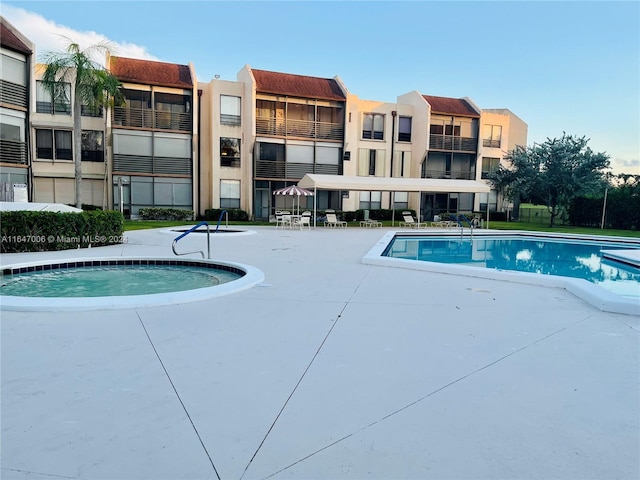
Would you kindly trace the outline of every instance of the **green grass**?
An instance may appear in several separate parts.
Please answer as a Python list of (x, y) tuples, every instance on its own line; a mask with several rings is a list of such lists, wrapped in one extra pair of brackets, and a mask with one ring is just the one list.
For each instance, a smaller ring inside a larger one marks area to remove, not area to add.
[(488, 224), (491, 229), (508, 230), (519, 230), (545, 232), (564, 233), (580, 234), (598, 236), (602, 235), (609, 236), (635, 237), (640, 239), (640, 232), (631, 230), (607, 229), (567, 226), (562, 225), (551, 227), (547, 225), (538, 223), (514, 222), (504, 222), (492, 221)]
[[(640, 238), (640, 231), (606, 229), (565, 226), (558, 226), (550, 227), (547, 225), (536, 223), (514, 222), (505, 222), (491, 221), (489, 225), (491, 229), (506, 230), (519, 230), (545, 232), (566, 233), (580, 234), (597, 236), (602, 235)], [(188, 225), (195, 225), (199, 222), (193, 221), (168, 221), (146, 220), (124, 220), (124, 230), (128, 231), (144, 229), (165, 228)], [(258, 226), (273, 226), (274, 224), (267, 221), (259, 221), (257, 222), (229, 222), (229, 225)], [(359, 222), (350, 222), (348, 226), (352, 228), (359, 228)], [(391, 227), (391, 221), (382, 221), (384, 227)], [(211, 222), (210, 225), (215, 226), (217, 222)], [(398, 221), (395, 222), (397, 227)]]

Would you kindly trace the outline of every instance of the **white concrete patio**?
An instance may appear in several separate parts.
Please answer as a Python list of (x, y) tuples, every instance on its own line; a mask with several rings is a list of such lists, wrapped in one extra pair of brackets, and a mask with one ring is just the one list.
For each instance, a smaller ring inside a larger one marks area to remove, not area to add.
[[(220, 234), (212, 238), (212, 258), (251, 265), (263, 270), (267, 279), (258, 286), (225, 297), (164, 307), (86, 312), (2, 312), (1, 475), (3, 479), (268, 479), (640, 479), (640, 317), (602, 312), (564, 290), (485, 279), (362, 264), (361, 259), (388, 230), (359, 228), (292, 231), (257, 226), (253, 235)], [(125, 245), (59, 252), (1, 255), (2, 265), (51, 258), (134, 256), (172, 256), (171, 243), (176, 234), (156, 230), (127, 232)], [(193, 234), (180, 241), (183, 249), (206, 248), (205, 235)]]

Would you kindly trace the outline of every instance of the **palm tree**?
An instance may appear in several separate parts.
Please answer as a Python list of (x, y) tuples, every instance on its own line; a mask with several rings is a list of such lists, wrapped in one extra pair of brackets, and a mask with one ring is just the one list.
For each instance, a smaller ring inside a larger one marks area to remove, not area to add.
[(71, 83), (73, 92), (73, 155), (75, 167), (75, 201), (77, 209), (82, 207), (81, 193), (82, 181), (81, 130), (81, 108), (83, 104), (93, 110), (109, 107), (114, 104), (122, 104), (123, 98), (120, 91), (121, 83), (94, 58), (106, 58), (110, 53), (109, 45), (105, 43), (96, 44), (82, 50), (79, 44), (69, 40), (69, 44), (65, 51), (49, 52), (44, 54), (43, 61), (45, 68), (42, 80), (44, 87), (51, 93), (51, 97), (54, 104), (59, 102), (70, 103), (71, 99), (66, 97), (69, 93), (65, 88), (65, 82)]

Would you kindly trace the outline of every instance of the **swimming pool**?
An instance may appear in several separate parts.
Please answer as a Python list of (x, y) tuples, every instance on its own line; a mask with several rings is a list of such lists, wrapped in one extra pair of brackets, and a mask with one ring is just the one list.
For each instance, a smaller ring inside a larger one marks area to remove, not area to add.
[(130, 308), (173, 304), (202, 300), (232, 293), (252, 286), (264, 280), (264, 274), (259, 270), (246, 265), (208, 260), (149, 258), (105, 258), (99, 259), (74, 259), (51, 262), (3, 266), (0, 287), (0, 310), (86, 310), (112, 308)]
[(560, 286), (569, 290), (605, 310), (636, 314), (640, 313), (640, 269), (632, 260), (627, 264), (602, 255), (602, 251), (619, 252), (633, 250), (640, 251), (640, 240), (615, 237), (606, 237), (595, 239), (582, 236), (542, 234), (523, 232), (481, 232), (463, 236), (459, 234), (400, 233), (390, 232), (364, 257), (363, 262), (374, 264), (490, 278), (504, 279), (550, 286)]

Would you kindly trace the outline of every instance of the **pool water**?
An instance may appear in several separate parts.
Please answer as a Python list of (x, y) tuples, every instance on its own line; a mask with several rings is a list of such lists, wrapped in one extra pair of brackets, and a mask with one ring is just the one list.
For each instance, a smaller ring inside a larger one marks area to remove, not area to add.
[(606, 259), (600, 254), (600, 250), (614, 250), (635, 248), (625, 245), (583, 241), (514, 237), (496, 237), (456, 238), (404, 236), (397, 235), (382, 254), (391, 257), (422, 261), (473, 266), (477, 267), (579, 278), (585, 279), (619, 295), (640, 299), (640, 269), (635, 267)]
[(191, 266), (161, 265), (119, 265), (75, 268), (62, 268), (53, 270), (3, 275), (0, 285), (0, 294), (10, 296), (47, 297), (100, 297), (157, 294), (211, 287), (232, 281), (242, 277), (239, 273), (220, 269)]

